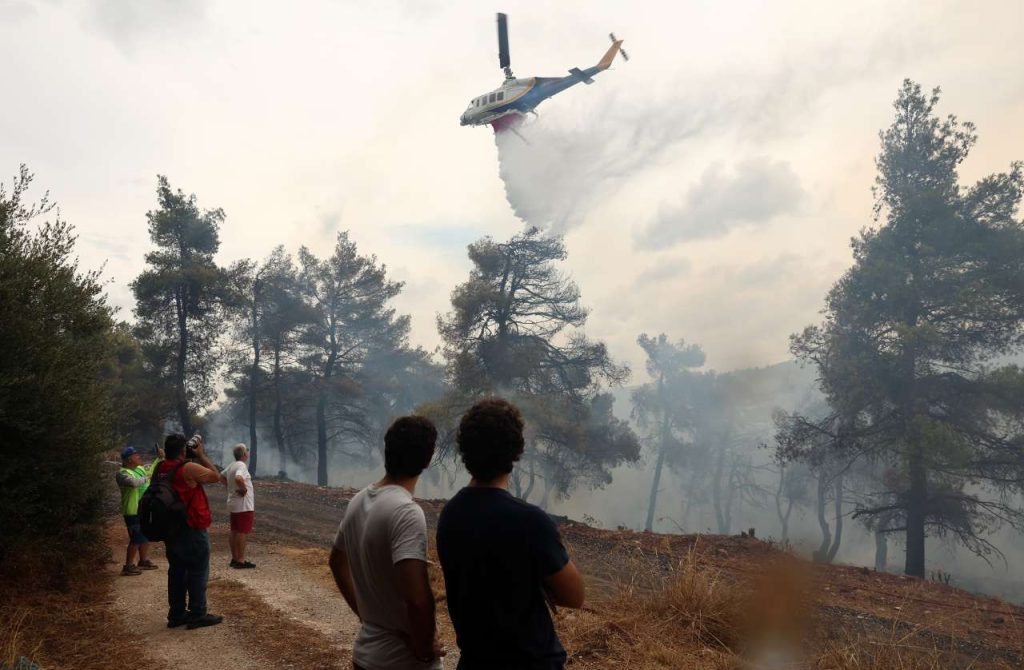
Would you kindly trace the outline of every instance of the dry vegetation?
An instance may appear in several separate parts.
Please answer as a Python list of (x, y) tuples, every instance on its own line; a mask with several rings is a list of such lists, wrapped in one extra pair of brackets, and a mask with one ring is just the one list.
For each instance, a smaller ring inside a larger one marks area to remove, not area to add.
[(0, 663), (12, 667), (19, 657), (26, 658), (43, 668), (73, 668), (77, 670), (108, 670), (113, 667), (160, 667), (148, 658), (143, 641), (126, 627), (112, 607), (113, 592), (112, 573), (103, 567), (111, 559), (104, 545), (90, 549), (83, 548), (80, 562), (73, 566), (54, 566), (38, 559), (53, 554), (44, 547), (22, 547), (20, 555), (8, 556), (0, 570)]
[[(569, 655), (569, 668), (612, 670), (696, 669), (921, 670), (960, 668), (1007, 670), (1024, 666), (1024, 610), (997, 599), (976, 596), (953, 587), (847, 566), (812, 566), (759, 540), (739, 537), (662, 535), (598, 529), (563, 521), (563, 537), (588, 579), (588, 607), (582, 611), (560, 610), (554, 618)], [(37, 561), (8, 559), (0, 569), (0, 663), (24, 655), (46, 668), (160, 667), (147, 659), (143, 644), (128, 631), (111, 606), (113, 570), (104, 569), (107, 551), (89, 557), (78, 571), (58, 570)], [(260, 542), (272, 543), (307, 576), (333, 589), (325, 550), (351, 492), (294, 484), (262, 484)], [(245, 622), (238, 632), (253, 655), (276, 662), (271, 667), (344, 667), (347, 654), (318, 632), (293, 621), (234, 580), (215, 580), (209, 587), (229, 622)], [(454, 658), (455, 638), (447, 613), (443, 582), (431, 547), (431, 582), (438, 595), (439, 634)], [(431, 526), (441, 506), (438, 501), (422, 501)], [(115, 522), (110, 531), (120, 539), (123, 528)]]
[(294, 620), (273, 607), (237, 580), (218, 580), (209, 582), (208, 591), (210, 599), (215, 599), (219, 611), (223, 613), (228, 621), (245, 623), (236, 627), (244, 645), (257, 657), (268, 659), (268, 665), (277, 668), (325, 669), (340, 670), (351, 667), (350, 654), (339, 652), (327, 638), (312, 628)]
[(729, 574), (714, 566), (713, 552), (702, 550), (697, 544), (666, 572), (638, 561), (629, 581), (593, 598), (593, 605), (582, 612), (561, 612), (558, 616), (558, 629), (570, 656), (569, 667), (610, 669), (626, 668), (642, 670), (681, 668), (708, 669), (771, 668), (803, 668), (825, 670), (915, 670), (959, 668), (1019, 668), (1015, 662), (995, 658), (982, 659), (958, 646), (955, 641), (930, 639), (924, 627), (891, 622), (880, 630), (865, 630), (821, 609), (815, 596), (814, 577), (805, 564), (780, 552), (773, 560), (761, 562), (758, 576)]

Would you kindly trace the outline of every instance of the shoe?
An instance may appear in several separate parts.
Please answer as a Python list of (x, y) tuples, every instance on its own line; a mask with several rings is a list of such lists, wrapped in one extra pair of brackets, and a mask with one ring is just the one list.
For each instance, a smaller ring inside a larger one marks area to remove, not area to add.
[(143, 561), (141, 559), (138, 564), (138, 568), (142, 570), (155, 570), (159, 568), (148, 559)]
[(229, 567), (237, 569), (241, 569), (245, 567), (243, 562), (232, 559), (229, 564)]
[(220, 624), (223, 620), (223, 616), (208, 613), (199, 617), (193, 618), (188, 620), (186, 626), (188, 630)]
[(239, 567), (246, 569), (252, 569), (257, 568), (255, 564), (247, 560), (242, 563)]
[(168, 619), (167, 624), (167, 628), (176, 628), (187, 624), (188, 620), (184, 618), (180, 619)]
[(124, 565), (121, 572), (121, 576), (137, 576), (142, 574), (142, 570), (134, 565)]

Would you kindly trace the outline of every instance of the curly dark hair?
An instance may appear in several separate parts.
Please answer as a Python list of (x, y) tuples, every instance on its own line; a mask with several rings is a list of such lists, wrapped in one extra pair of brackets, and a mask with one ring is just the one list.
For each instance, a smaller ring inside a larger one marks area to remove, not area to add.
[(514, 463), (520, 459), (524, 450), (523, 419), (519, 409), (511, 403), (501, 398), (488, 398), (473, 405), (462, 417), (457, 434), (457, 445), (464, 464), (475, 480), (486, 483), (512, 471)]
[(417, 416), (405, 416), (397, 419), (390, 426), (385, 436), (385, 472), (394, 477), (414, 477), (419, 475), (428, 467), (433, 456), (437, 434), (434, 424), (428, 418)]

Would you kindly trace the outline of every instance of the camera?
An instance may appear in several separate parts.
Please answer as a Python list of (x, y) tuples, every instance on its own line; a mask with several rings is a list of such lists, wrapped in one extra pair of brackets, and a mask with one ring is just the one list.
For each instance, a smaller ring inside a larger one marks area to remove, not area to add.
[(186, 458), (193, 459), (197, 457), (195, 449), (201, 439), (201, 433), (197, 432), (186, 442)]

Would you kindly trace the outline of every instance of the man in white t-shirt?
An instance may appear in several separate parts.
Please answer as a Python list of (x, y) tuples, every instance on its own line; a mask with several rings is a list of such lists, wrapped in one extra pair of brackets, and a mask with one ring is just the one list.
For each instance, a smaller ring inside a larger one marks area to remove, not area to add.
[(338, 530), (331, 553), (329, 564), (339, 589), (353, 612), (360, 618), (362, 625), (353, 646), (353, 665), (356, 670), (438, 670), (444, 653), (436, 638), (435, 605), (427, 570), (427, 535), (424, 512), (412, 498), (419, 476), (432, 460), (437, 433), (432, 423), (425, 418), (410, 416), (397, 419), (388, 430), (385, 439), (385, 477), (361, 491), (351, 500)]
[(247, 569), (256, 568), (255, 564), (245, 559), (245, 554), (248, 534), (252, 532), (254, 520), (254, 496), (252, 480), (247, 464), (249, 457), (247, 445), (240, 443), (233, 447), (234, 462), (223, 471), (228, 490), (227, 495), (227, 505), (230, 516), (230, 529), (229, 544), (232, 556), (229, 566), (238, 569)]

